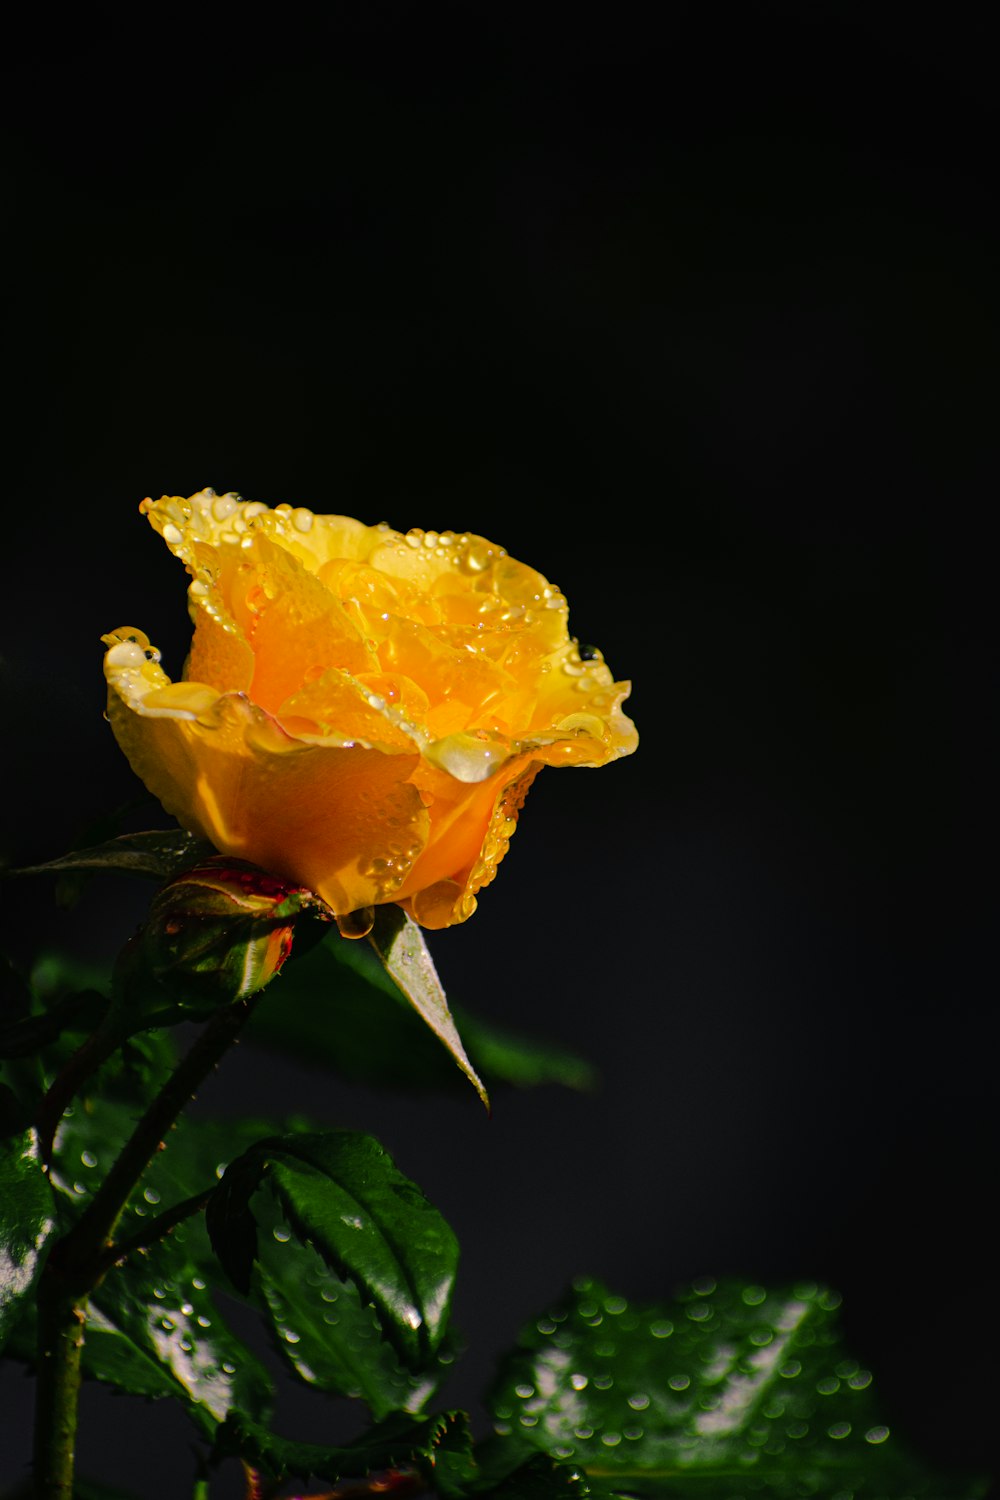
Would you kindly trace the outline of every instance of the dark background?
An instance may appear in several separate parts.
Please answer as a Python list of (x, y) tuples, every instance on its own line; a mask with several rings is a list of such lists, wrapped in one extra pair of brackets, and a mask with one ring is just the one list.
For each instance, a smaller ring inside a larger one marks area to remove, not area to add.
[[(450, 1219), (464, 1245), (456, 1318), (469, 1343), (446, 1397), (474, 1409), (497, 1352), (581, 1270), (604, 1276), (624, 1296), (655, 1299), (696, 1274), (826, 1279), (839, 1288), (853, 1351), (875, 1370), (888, 1420), (936, 1464), (994, 1466), (998, 1284), (987, 1207), (996, 1197), (992, 943), (987, 940), (994, 665), (988, 642), (995, 569), (982, 516), (995, 505), (997, 266), (994, 63), (985, 27), (956, 7), (939, 16), (819, 4), (578, 8), (366, 4), (290, 8), (281, 18), (139, 7), (129, 21), (99, 7), (14, 32), (3, 66), (8, 389), (3, 525), (4, 860), (24, 864), (61, 854), (87, 822), (141, 792), (102, 719), (101, 633), (127, 622), (146, 629), (178, 676), (188, 636), (181, 570), (136, 511), (142, 497), (212, 487), (398, 526), (479, 531), (544, 572), (569, 595), (571, 629), (632, 683), (639, 752), (595, 776), (546, 773), (534, 787), (508, 859), (470, 924), (431, 938), (448, 993), (479, 1013), (576, 1048), (602, 1067), (600, 1094), (500, 1092), (488, 1120), (471, 1094), (428, 1102), (363, 1091), (241, 1048), (197, 1107), (300, 1107), (377, 1134)], [(87, 1391), (83, 1465), (154, 1500), (187, 1494), (190, 1433), (180, 1415)], [(108, 878), (71, 914), (55, 912), (48, 884), (5, 886), (5, 941), (18, 954), (51, 937), (96, 954), (115, 948), (140, 918), (148, 890)], [(28, 1384), (4, 1376), (0, 1482), (21, 1473), (28, 1445)], [(284, 1394), (280, 1417), (289, 1435), (319, 1438), (323, 1403)]]

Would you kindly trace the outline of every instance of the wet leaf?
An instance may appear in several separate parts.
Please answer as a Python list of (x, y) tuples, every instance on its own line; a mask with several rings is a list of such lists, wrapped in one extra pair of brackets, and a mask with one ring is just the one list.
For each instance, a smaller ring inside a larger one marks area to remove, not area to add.
[(354, 1131), (286, 1135), (258, 1143), (228, 1168), (206, 1211), (207, 1226), (218, 1255), (238, 1288), (248, 1291), (250, 1265), (256, 1257), (255, 1223), (250, 1199), (265, 1179), (293, 1231), (313, 1245), (333, 1271), (352, 1280), (375, 1309), (386, 1335), (410, 1367), (419, 1369), (441, 1344), (447, 1324), (458, 1254), (454, 1233), (417, 1187), (398, 1171), (384, 1149), (371, 1137)]
[(267, 1311), (275, 1346), (300, 1380), (330, 1393), (364, 1400), (377, 1421), (398, 1410), (416, 1414), (430, 1401), (452, 1358), (443, 1348), (416, 1372), (408, 1370), (385, 1335), (374, 1309), (353, 1283), (335, 1274), (312, 1246), (296, 1240), (271, 1194), (258, 1194), (254, 1206), (259, 1222), (259, 1259), (253, 1287), (254, 1300)]
[(430, 1477), (445, 1455), (468, 1465), (469, 1436), (465, 1413), (447, 1412), (417, 1420), (397, 1414), (369, 1428), (360, 1438), (341, 1448), (295, 1442), (277, 1436), (235, 1412), (218, 1431), (213, 1457), (214, 1461), (236, 1456), (276, 1478), (289, 1476), (335, 1484), (345, 1480), (387, 1475), (387, 1471), (414, 1470)]
[[(202, 1430), (210, 1433), (234, 1403), (260, 1417), (267, 1413), (271, 1381), (257, 1359), (229, 1327), (211, 1291), (220, 1271), (199, 1214), (175, 1226), (167, 1237), (112, 1267), (90, 1300), (86, 1318), (83, 1367), (86, 1376), (108, 1382), (129, 1393), (152, 1398), (169, 1395), (179, 1399)], [(51, 1175), (65, 1219), (73, 1219), (86, 1204), (133, 1127), (146, 1095), (146, 1077), (162, 1077), (174, 1061), (174, 1050), (162, 1032), (134, 1043), (102, 1067), (89, 1094), (65, 1116), (57, 1134)], [(224, 1161), (267, 1128), (263, 1121), (210, 1122), (184, 1119), (173, 1129), (126, 1206), (116, 1236), (121, 1243), (143, 1235), (160, 1212), (214, 1185)], [(31, 1360), (31, 1345), (20, 1340), (18, 1356)]]
[(21, 867), (4, 872), (9, 875), (61, 874), (65, 872), (86, 871), (117, 871), (163, 879), (170, 878), (198, 860), (216, 852), (212, 845), (182, 830), (153, 830), (122, 835), (92, 846), (75, 850), (41, 864)]
[(178, 1227), (171, 1237), (112, 1269), (90, 1300), (84, 1346), (84, 1373), (111, 1382), (130, 1393), (152, 1396), (168, 1394), (180, 1398), (197, 1424), (209, 1434), (234, 1406), (262, 1419), (270, 1408), (271, 1382), (261, 1363), (229, 1328), (206, 1282), (201, 1226), (193, 1222)]
[(557, 1462), (537, 1452), (497, 1483), (486, 1486), (476, 1485), (469, 1493), (475, 1495), (476, 1500), (602, 1500), (613, 1495), (613, 1491), (597, 1481), (591, 1481), (580, 1467)]
[(673, 1304), (632, 1307), (597, 1282), (577, 1281), (571, 1296), (524, 1332), (518, 1349), (507, 1358), (489, 1400), (499, 1447), (508, 1442), (514, 1454), (540, 1449), (558, 1461), (578, 1464), (590, 1476), (638, 1496), (687, 1498), (695, 1492), (709, 1500), (736, 1500), (754, 1490), (776, 1500), (823, 1494), (965, 1500), (986, 1492), (975, 1480), (945, 1480), (930, 1474), (886, 1424), (875, 1399), (873, 1377), (843, 1346), (836, 1312), (839, 1296), (810, 1284), (782, 1291), (709, 1279), (693, 1283)]
[[(296, 950), (255, 1011), (244, 1033), (244, 1042), (289, 1055), (312, 1066), (335, 1069), (342, 1077), (373, 1087), (420, 1092), (444, 1092), (467, 1087), (448, 1052), (404, 996), (368, 942), (346, 940), (332, 932), (308, 954)], [(596, 1071), (591, 1064), (566, 1049), (511, 1034), (453, 1004), (452, 1014), (473, 1066), (490, 1088), (502, 1085), (525, 1087), (553, 1084), (581, 1090), (596, 1087)]]
[(489, 1100), (485, 1087), (469, 1060), (448, 1005), (446, 997), (421, 928), (398, 907), (390, 904), (376, 908), (375, 921), (369, 940), (392, 979), (421, 1018), (445, 1046), (476, 1089), (488, 1110)]
[(55, 1226), (53, 1195), (42, 1168), (36, 1131), (28, 1130), (0, 1138), (0, 1348), (31, 1295), (42, 1261), (44, 1247)]

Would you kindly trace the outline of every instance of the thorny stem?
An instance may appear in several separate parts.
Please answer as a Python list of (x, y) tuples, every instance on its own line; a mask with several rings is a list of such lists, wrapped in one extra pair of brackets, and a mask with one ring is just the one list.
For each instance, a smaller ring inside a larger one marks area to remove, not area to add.
[[(84, 1314), (88, 1296), (121, 1255), (110, 1239), (130, 1194), (186, 1104), (219, 1062), (248, 1019), (256, 996), (233, 1003), (216, 1013), (145, 1112), (83, 1214), (51, 1251), (38, 1284), (38, 1386), (34, 1449), (35, 1500), (73, 1500), (75, 1438), (80, 1381)], [(178, 1209), (192, 1205), (190, 1200), (154, 1220), (141, 1239), (149, 1240), (149, 1230), (168, 1218), (179, 1223)], [(158, 1232), (166, 1233), (174, 1224), (166, 1223)]]
[(84, 1315), (81, 1304), (59, 1286), (57, 1279), (43, 1275), (39, 1284), (38, 1307), (38, 1386), (36, 1412), (34, 1471), (35, 1493), (39, 1500), (72, 1500), (74, 1485), (74, 1461), (83, 1338)]
[(55, 1134), (60, 1120), (68, 1105), (84, 1083), (112, 1054), (126, 1037), (112, 1009), (96, 1029), (71, 1056), (52, 1082), (41, 1102), (36, 1120), (42, 1159), (47, 1165), (51, 1160)]
[(138, 1233), (126, 1239), (119, 1239), (109, 1246), (100, 1259), (101, 1274), (126, 1259), (137, 1250), (145, 1249), (168, 1235), (178, 1224), (200, 1212), (205, 1208), (213, 1190), (210, 1188), (181, 1201), (155, 1217)]
[(201, 1083), (213, 1070), (249, 1018), (253, 997), (233, 1003), (216, 1013), (145, 1112), (86, 1209), (58, 1248), (63, 1272), (80, 1272), (88, 1292), (95, 1285), (92, 1275), (97, 1260), (109, 1249), (111, 1236), (129, 1196), (170, 1129)]

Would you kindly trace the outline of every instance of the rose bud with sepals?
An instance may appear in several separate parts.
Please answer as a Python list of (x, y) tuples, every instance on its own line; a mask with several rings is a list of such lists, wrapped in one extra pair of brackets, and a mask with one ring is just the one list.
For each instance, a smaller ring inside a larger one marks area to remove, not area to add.
[(261, 991), (279, 971), (290, 954), (297, 934), (308, 944), (318, 938), (333, 915), (313, 892), (267, 873), (248, 862), (226, 856), (212, 856), (167, 882), (153, 898), (148, 918), (134, 940), (127, 964), (126, 987), (139, 978), (155, 981), (166, 1005), (178, 1006), (187, 1017), (196, 1018)]

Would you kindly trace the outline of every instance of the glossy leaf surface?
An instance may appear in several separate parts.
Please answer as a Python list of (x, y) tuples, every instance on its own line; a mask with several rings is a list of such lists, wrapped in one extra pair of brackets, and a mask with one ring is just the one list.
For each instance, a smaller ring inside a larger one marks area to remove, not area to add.
[[(145, 1250), (135, 1249), (122, 1264), (112, 1267), (91, 1297), (87, 1313), (83, 1361), (84, 1373), (128, 1392), (152, 1398), (169, 1395), (179, 1398), (202, 1429), (210, 1433), (234, 1403), (259, 1416), (267, 1414), (271, 1382), (257, 1359), (231, 1331), (209, 1289), (219, 1270), (199, 1215), (174, 1226), (169, 1235)], [(86, 1099), (65, 1116), (56, 1138), (52, 1177), (66, 1218), (73, 1218), (90, 1198), (133, 1126), (142, 1100), (144, 1071), (157, 1078), (170, 1069), (175, 1052), (167, 1038), (160, 1033), (132, 1044), (104, 1066)], [(119, 1242), (142, 1237), (159, 1214), (192, 1195), (213, 1186), (229, 1152), (244, 1145), (263, 1128), (260, 1121), (213, 1122), (184, 1120), (171, 1132), (127, 1204), (118, 1231)]]
[(946, 1484), (928, 1472), (884, 1422), (873, 1392), (873, 1377), (843, 1346), (837, 1321), (838, 1294), (812, 1285), (781, 1291), (708, 1279), (695, 1283), (669, 1306), (631, 1306), (596, 1282), (578, 1281), (569, 1300), (542, 1317), (523, 1335), (520, 1348), (508, 1358), (490, 1399), (496, 1432), (518, 1451), (538, 1448), (558, 1460), (579, 1464), (589, 1476), (636, 1495), (656, 1497), (703, 1495), (714, 1500), (735, 1500), (756, 1491), (776, 1500), (833, 1494), (963, 1500), (984, 1492), (974, 1480)]
[(388, 1471), (413, 1471), (430, 1476), (444, 1460), (450, 1460), (453, 1473), (456, 1466), (468, 1470), (470, 1442), (464, 1413), (447, 1412), (417, 1420), (397, 1414), (369, 1428), (360, 1438), (340, 1448), (286, 1440), (235, 1413), (218, 1431), (213, 1458), (238, 1457), (277, 1478), (292, 1476), (305, 1480), (314, 1479), (336, 1484), (344, 1480), (372, 1477), (381, 1488), (370, 1493), (388, 1492), (393, 1488)]
[(421, 928), (398, 907), (390, 904), (376, 908), (374, 924), (369, 939), (389, 975), (420, 1017), (445, 1046), (476, 1089), (488, 1110), (489, 1100), (485, 1087), (469, 1060), (448, 1005), (446, 997)]
[(250, 1261), (257, 1254), (250, 1200), (265, 1177), (292, 1230), (313, 1245), (331, 1269), (353, 1281), (373, 1305), (386, 1334), (410, 1366), (419, 1368), (440, 1345), (446, 1328), (459, 1249), (451, 1229), (415, 1184), (398, 1171), (378, 1141), (358, 1132), (338, 1131), (290, 1135), (260, 1142), (228, 1168), (207, 1210), (207, 1225), (218, 1254), (239, 1288), (248, 1290)]
[(19, 875), (52, 874), (81, 871), (115, 871), (166, 880), (203, 857), (216, 853), (212, 845), (180, 829), (125, 834), (89, 847), (78, 849), (41, 864), (21, 867), (8, 873)]
[[(206, 1281), (201, 1224), (187, 1223), (176, 1228), (169, 1239), (131, 1256), (126, 1263), (113, 1269), (92, 1297), (84, 1349), (86, 1372), (138, 1394), (179, 1396), (199, 1424), (210, 1434), (233, 1406), (263, 1418), (270, 1407), (271, 1382), (261, 1363), (228, 1327)], [(145, 1377), (147, 1363), (158, 1373), (161, 1388), (138, 1391), (137, 1382)]]
[(479, 1500), (603, 1500), (615, 1493), (599, 1482), (592, 1482), (580, 1466), (556, 1462), (542, 1454), (535, 1453), (497, 1483), (484, 1487), (476, 1486), (471, 1492)]
[(25, 1300), (30, 1298), (41, 1265), (45, 1245), (55, 1226), (53, 1195), (42, 1168), (36, 1131), (30, 1130), (11, 1134), (0, 1140), (0, 1346), (19, 1315)]
[[(368, 942), (347, 940), (332, 932), (308, 954), (297, 949), (257, 1007), (244, 1035), (245, 1042), (290, 1055), (315, 1067), (333, 1068), (343, 1077), (369, 1086), (411, 1091), (445, 1091), (467, 1087), (446, 1048), (407, 1001)], [(509, 1033), (453, 1004), (450, 1009), (474, 1068), (489, 1086), (530, 1087), (549, 1084), (583, 1090), (596, 1087), (597, 1073), (591, 1064), (569, 1050)]]
[(259, 1259), (253, 1289), (268, 1314), (275, 1345), (301, 1381), (331, 1393), (364, 1400), (377, 1421), (400, 1409), (414, 1414), (424, 1408), (444, 1374), (451, 1357), (443, 1348), (427, 1359), (418, 1372), (407, 1369), (386, 1337), (373, 1307), (362, 1298), (355, 1284), (336, 1275), (313, 1247), (296, 1239), (270, 1194), (261, 1193), (254, 1204), (259, 1223)]

